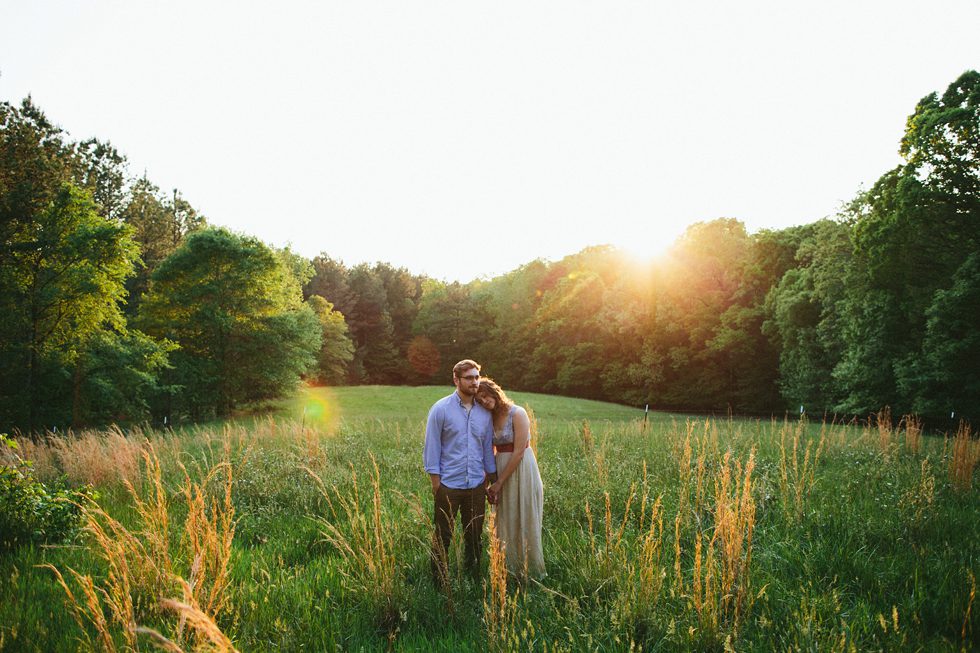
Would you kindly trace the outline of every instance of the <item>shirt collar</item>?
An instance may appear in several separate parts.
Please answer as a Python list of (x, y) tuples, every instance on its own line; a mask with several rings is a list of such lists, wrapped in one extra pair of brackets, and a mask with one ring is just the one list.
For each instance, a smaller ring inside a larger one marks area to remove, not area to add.
[[(464, 403), (461, 396), (458, 391), (454, 391), (453, 395), (459, 406), (465, 410), (468, 410), (467, 406)], [(476, 405), (475, 398), (470, 404), (469, 409), (471, 409)]]

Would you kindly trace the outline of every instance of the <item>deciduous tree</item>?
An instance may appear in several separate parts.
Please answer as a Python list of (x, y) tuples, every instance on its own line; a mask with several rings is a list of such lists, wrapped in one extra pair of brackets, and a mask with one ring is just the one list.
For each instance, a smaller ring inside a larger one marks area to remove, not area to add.
[(272, 250), (255, 238), (240, 236), (223, 229), (212, 228), (192, 233), (173, 254), (162, 262), (152, 276), (151, 286), (140, 311), (140, 322), (148, 333), (177, 343), (181, 348), (173, 354), (173, 383), (181, 387), (181, 405), (197, 418), (211, 413), (226, 414), (243, 403), (277, 396), (293, 388), (302, 375), (314, 367), (321, 343), (321, 324), (311, 308), (301, 302), (301, 294), (295, 275)]

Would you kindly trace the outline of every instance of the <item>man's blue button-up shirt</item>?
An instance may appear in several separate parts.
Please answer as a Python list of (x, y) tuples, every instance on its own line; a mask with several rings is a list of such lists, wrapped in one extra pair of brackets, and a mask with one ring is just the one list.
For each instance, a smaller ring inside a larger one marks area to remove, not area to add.
[(427, 473), (440, 475), (441, 483), (452, 489), (471, 489), (483, 483), (486, 474), (497, 472), (492, 447), (492, 414), (474, 401), (468, 412), (458, 394), (454, 393), (436, 402), (429, 411), (423, 451), (423, 463)]

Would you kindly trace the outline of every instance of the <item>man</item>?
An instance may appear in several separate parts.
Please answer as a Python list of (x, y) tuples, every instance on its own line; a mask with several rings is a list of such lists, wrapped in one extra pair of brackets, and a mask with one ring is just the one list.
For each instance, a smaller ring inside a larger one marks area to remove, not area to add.
[(435, 535), (432, 552), (432, 572), (434, 581), (442, 586), (448, 582), (448, 562), (446, 554), (453, 532), (456, 513), (462, 518), (467, 570), (474, 576), (479, 575), (487, 486), (496, 480), (496, 469), (492, 446), (493, 427), (491, 413), (474, 401), (479, 387), (480, 365), (466, 358), (453, 367), (454, 393), (438, 401), (431, 407), (427, 421), (423, 453), (424, 470), (429, 474), (434, 498)]

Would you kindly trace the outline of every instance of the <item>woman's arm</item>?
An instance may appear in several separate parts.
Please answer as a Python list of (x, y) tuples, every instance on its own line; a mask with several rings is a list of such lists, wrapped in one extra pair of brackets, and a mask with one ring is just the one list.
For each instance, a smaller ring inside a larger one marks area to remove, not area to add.
[(529, 444), (530, 432), (530, 422), (527, 414), (525, 410), (518, 405), (515, 409), (513, 417), (514, 435), (514, 450), (513, 454), (510, 458), (506, 467), (502, 472), (498, 470), (498, 481), (493, 485), (494, 491), (499, 492), (502, 486), (517, 468), (520, 463)]

